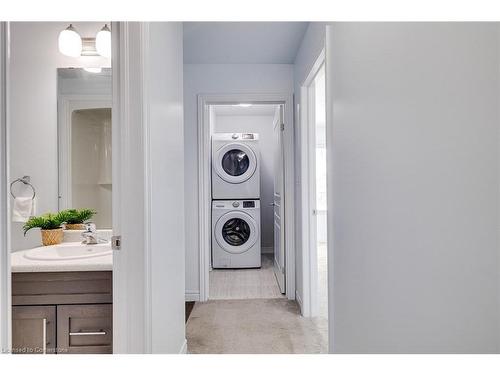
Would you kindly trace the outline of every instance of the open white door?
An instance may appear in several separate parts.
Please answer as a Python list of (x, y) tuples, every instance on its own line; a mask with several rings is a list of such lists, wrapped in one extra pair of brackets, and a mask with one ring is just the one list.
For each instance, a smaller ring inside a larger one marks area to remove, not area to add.
[(185, 337), (184, 302), (185, 262), (184, 245), (184, 183), (183, 84), (183, 72), (182, 23), (168, 22), (145, 23), (131, 22), (113, 23), (113, 146), (113, 234), (121, 237), (121, 248), (113, 252), (113, 353), (185, 353), (187, 349)]
[(308, 292), (309, 296), (309, 310), (308, 315), (315, 317), (318, 312), (318, 276), (317, 247), (317, 216), (318, 212), (317, 208), (316, 183), (317, 175), (316, 171), (317, 167), (316, 162), (316, 110), (315, 112), (316, 102), (315, 94), (316, 90), (314, 78), (309, 87), (306, 88), (307, 92), (307, 111), (308, 119), (307, 123), (308, 139), (308, 171), (309, 175), (308, 182), (309, 184), (308, 189), (309, 211), (308, 209), (309, 233), (309, 241), (308, 245), (310, 266), (309, 270), (310, 276), (310, 288)]
[(285, 293), (285, 260), (284, 227), (283, 223), (284, 217), (284, 201), (283, 197), (284, 187), (284, 160), (283, 137), (284, 123), (283, 119), (284, 109), (282, 104), (276, 110), (273, 123), (274, 133), (274, 168), (275, 172), (274, 179), (274, 198), (273, 202), (274, 210), (274, 271), (281, 293)]

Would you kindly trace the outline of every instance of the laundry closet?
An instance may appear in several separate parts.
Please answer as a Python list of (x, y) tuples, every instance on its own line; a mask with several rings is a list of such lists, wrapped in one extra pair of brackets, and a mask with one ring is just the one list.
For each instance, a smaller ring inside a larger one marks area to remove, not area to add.
[(275, 205), (276, 145), (273, 125), (279, 106), (271, 104), (236, 103), (228, 105), (211, 105), (209, 110), (211, 126), (211, 178), (212, 214), (210, 292), (210, 299), (281, 297), (281, 294), (273, 272), (275, 232)]

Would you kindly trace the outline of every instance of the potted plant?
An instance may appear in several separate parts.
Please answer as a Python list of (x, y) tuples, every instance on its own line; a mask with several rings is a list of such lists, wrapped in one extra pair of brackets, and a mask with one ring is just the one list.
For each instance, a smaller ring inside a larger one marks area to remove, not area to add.
[(85, 222), (89, 221), (97, 212), (95, 210), (86, 208), (80, 209), (69, 209), (61, 211), (61, 215), (64, 215), (65, 229), (70, 230), (85, 230)]
[(30, 229), (37, 228), (41, 229), (42, 244), (45, 246), (54, 245), (61, 243), (63, 239), (63, 232), (62, 225), (65, 220), (65, 216), (60, 213), (54, 214), (48, 213), (41, 216), (32, 217), (25, 223), (23, 227), (24, 231), (24, 236)]

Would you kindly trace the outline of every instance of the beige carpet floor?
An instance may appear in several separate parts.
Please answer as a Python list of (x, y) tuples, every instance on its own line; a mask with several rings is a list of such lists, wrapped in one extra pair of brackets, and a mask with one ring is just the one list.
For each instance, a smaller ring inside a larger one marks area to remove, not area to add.
[(199, 353), (214, 354), (225, 353), (254, 354), (278, 354), (327, 353), (327, 320), (323, 318), (305, 318), (300, 315), (298, 306), (295, 301), (282, 298), (276, 299), (220, 300), (214, 300), (203, 303), (196, 303), (188, 320), (186, 328), (189, 353)]

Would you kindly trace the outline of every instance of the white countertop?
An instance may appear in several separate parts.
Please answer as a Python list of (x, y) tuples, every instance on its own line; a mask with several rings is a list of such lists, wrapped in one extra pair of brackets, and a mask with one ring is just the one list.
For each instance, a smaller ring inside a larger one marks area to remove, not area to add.
[[(107, 254), (85, 258), (65, 259), (56, 255), (57, 251), (65, 248), (66, 257), (70, 248), (77, 247), (95, 247), (96, 245), (81, 245), (80, 242), (65, 242), (60, 245), (41, 247), (16, 252), (11, 254), (11, 270), (13, 273), (18, 272), (58, 272), (81, 271), (112, 271), (112, 255), (111, 251)], [(44, 251), (48, 255), (54, 254), (54, 258), (59, 258), (52, 260), (28, 259), (35, 254), (39, 254)], [(98, 247), (109, 246), (109, 243), (104, 245), (97, 245)]]

